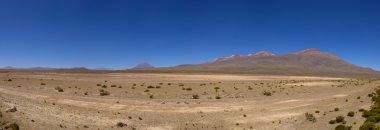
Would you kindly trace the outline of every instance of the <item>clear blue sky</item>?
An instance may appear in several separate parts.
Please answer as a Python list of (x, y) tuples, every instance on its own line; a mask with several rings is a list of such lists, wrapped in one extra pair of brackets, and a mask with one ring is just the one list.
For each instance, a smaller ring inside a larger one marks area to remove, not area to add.
[(277, 54), (284, 54), (308, 48), (317, 48), (325, 52), (331, 52), (354, 64), (380, 70), (380, 2), (373, 0), (312, 0), (275, 0), (182, 0), (0, 0), (0, 66), (31, 67), (39, 66), (50, 67), (80, 67), (125, 69), (142, 62), (148, 62), (156, 66), (171, 66), (186, 63), (200, 63), (212, 60), (218, 57), (236, 54), (246, 54), (264, 50)]

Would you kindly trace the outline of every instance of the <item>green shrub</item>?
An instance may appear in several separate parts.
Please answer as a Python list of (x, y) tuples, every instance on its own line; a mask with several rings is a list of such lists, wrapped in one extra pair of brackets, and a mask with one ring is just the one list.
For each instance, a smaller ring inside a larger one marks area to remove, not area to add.
[(351, 111), (349, 112), (348, 112), (347, 116), (352, 117), (354, 117), (355, 113), (356, 112)]
[(9, 128), (13, 130), (19, 130), (19, 125), (15, 123), (13, 123), (9, 125)]
[(335, 127), (335, 130), (351, 130), (352, 127), (351, 126), (339, 125)]
[(337, 116), (336, 118), (336, 122), (339, 123), (344, 121), (344, 117), (342, 116)]
[(335, 124), (336, 122), (336, 120), (331, 120), (330, 119), (329, 124)]
[(371, 116), (367, 118), (367, 122), (370, 122), (377, 123), (378, 121), (375, 116)]
[(377, 127), (375, 123), (371, 122), (365, 122), (364, 124), (360, 126), (359, 130), (375, 130), (380, 127)]
[(373, 115), (373, 113), (367, 110), (363, 110), (362, 113), (363, 111), (362, 116), (363, 117), (368, 117), (372, 115)]

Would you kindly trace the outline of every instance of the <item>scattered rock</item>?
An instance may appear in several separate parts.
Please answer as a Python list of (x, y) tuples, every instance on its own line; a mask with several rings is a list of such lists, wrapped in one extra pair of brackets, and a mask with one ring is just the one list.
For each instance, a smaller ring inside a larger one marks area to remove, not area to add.
[(16, 112), (17, 110), (16, 106), (12, 106), (12, 107), (6, 110), (6, 112)]

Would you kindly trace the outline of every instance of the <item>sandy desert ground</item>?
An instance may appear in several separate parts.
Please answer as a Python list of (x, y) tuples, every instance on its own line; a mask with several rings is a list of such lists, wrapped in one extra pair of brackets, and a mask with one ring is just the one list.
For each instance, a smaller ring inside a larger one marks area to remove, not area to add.
[[(282, 130), (325, 130), (334, 129), (337, 124), (329, 124), (329, 121), (340, 115), (345, 117), (346, 124), (356, 129), (362, 124), (365, 119), (358, 110), (362, 108), (369, 108), (371, 101), (367, 95), (373, 92), (374, 88), (380, 85), (380, 80), (318, 77), (284, 76), (263, 76), (229, 75), (144, 74), (122, 73), (105, 73), (101, 74), (87, 73), (46, 73), (13, 72), (9, 73), (0, 73), (0, 110), (2, 114), (1, 123), (3, 127), (13, 122), (17, 123), (21, 129), (34, 130), (69, 129), (77, 129), (106, 130), (110, 129), (163, 130), (169, 129), (178, 130), (202, 130), (206, 129), (221, 130), (227, 129)], [(312, 113), (316, 121), (310, 121), (306, 119), (305, 112)], [(346, 116), (349, 111), (355, 111), (355, 117)], [(14, 112), (5, 112), (13, 106), (18, 109)]]

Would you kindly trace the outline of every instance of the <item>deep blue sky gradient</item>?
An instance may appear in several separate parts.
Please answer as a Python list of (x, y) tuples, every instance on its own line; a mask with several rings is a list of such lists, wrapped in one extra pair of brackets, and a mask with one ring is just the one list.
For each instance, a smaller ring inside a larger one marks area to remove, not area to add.
[(277, 54), (285, 54), (309, 48), (317, 48), (325, 52), (331, 52), (354, 64), (380, 70), (380, 1), (370, 0), (361, 1), (357, 0), (320, 0), (314, 1), (294, 0), (159, 0), (0, 0), (0, 66), (31, 67), (39, 66), (50, 67), (79, 67), (125, 69), (142, 62), (148, 62), (156, 66), (172, 66), (187, 63), (200, 63), (212, 60), (221, 56), (228, 56), (234, 54), (247, 54), (265, 50)]

